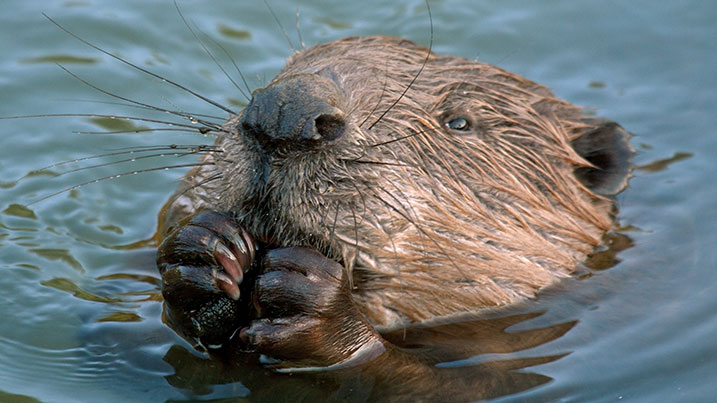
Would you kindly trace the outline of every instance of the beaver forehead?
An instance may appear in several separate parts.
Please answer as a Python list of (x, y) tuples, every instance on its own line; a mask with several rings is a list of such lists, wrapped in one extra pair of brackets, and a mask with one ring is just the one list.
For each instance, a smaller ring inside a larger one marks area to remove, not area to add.
[(352, 92), (364, 94), (374, 92), (384, 93), (405, 90), (409, 83), (415, 80), (411, 87), (412, 92), (428, 92), (433, 95), (443, 87), (449, 84), (473, 79), (481, 76), (488, 70), (494, 70), (491, 66), (458, 57), (440, 56), (430, 53), (429, 49), (415, 44), (409, 40), (387, 37), (376, 36), (372, 37), (352, 37), (319, 45), (297, 53), (289, 58), (283, 70), (273, 80), (278, 81), (292, 75), (317, 73), (329, 75), (352, 96)]
[[(376, 118), (394, 102), (398, 100), (399, 106), (388, 112), (400, 116), (399, 121), (406, 122), (407, 116), (401, 115), (407, 111), (418, 111), (422, 119), (436, 119), (434, 123), (440, 124), (440, 117), (455, 112), (470, 113), (478, 116), (486, 108), (506, 114), (509, 120), (515, 115), (510, 109), (526, 110), (546, 99), (553, 100), (547, 109), (556, 109), (555, 100), (548, 88), (494, 66), (459, 57), (435, 55), (429, 49), (404, 39), (379, 36), (368, 37), (352, 37), (316, 46), (297, 53), (288, 60), (284, 69), (274, 78), (273, 83), (298, 74), (318, 74), (331, 78), (344, 92), (349, 102), (349, 108), (357, 121), (369, 120), (368, 125), (376, 121), (366, 114), (373, 113)], [(557, 114), (578, 115), (563, 104)]]
[(317, 45), (308, 49), (298, 52), (288, 59), (283, 70), (275, 79), (279, 79), (283, 76), (300, 73), (316, 72), (326, 68), (346, 65), (344, 69), (350, 70), (350, 66), (365, 65), (381, 69), (385, 63), (403, 63), (407, 65), (413, 65), (420, 66), (428, 53), (428, 49), (417, 45), (410, 41), (390, 37), (375, 36), (371, 37), (351, 37), (332, 42)]

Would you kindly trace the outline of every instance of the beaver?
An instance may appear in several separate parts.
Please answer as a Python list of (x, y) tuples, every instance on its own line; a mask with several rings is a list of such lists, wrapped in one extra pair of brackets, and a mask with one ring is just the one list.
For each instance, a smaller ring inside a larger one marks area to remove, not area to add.
[(211, 150), (183, 179), (182, 184), (160, 213), (160, 231), (164, 239), (157, 252), (167, 323), (199, 348), (217, 349), (232, 341), (237, 349), (261, 352), (278, 369), (332, 368), (365, 362), (395, 349), (380, 335), (403, 326), (533, 298), (540, 289), (568, 276), (601, 242), (601, 238), (614, 224), (614, 196), (627, 185), (632, 152), (628, 134), (620, 125), (594, 116), (552, 94), (546, 87), (492, 65), (457, 57), (438, 55), (408, 40), (380, 36), (347, 38), (296, 52), (267, 87), (256, 90), (242, 112), (226, 121)]

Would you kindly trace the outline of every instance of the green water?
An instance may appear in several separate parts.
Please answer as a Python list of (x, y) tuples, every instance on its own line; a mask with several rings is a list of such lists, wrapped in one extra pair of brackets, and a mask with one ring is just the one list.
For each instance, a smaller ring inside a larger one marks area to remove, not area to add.
[[(709, 401), (714, 398), (717, 367), (717, 252), (717, 188), (714, 184), (717, 148), (717, 3), (701, 1), (505, 1), (445, 0), (431, 2), (434, 31), (434, 50), (493, 63), (552, 87), (559, 96), (619, 122), (635, 135), (637, 169), (629, 189), (619, 196), (619, 221), (634, 245), (618, 254), (619, 264), (582, 281), (573, 280), (520, 310), (543, 314), (509, 328), (511, 333), (575, 322), (566, 334), (524, 351), (468, 358), (462, 365), (501, 359), (558, 356), (562, 358), (521, 370), (544, 380), (522, 393), (507, 385), (494, 393), (506, 400), (625, 401)], [(158, 278), (154, 266), (154, 249), (136, 244), (153, 236), (157, 212), (175, 187), (182, 170), (163, 170), (94, 183), (26, 207), (32, 201), (69, 186), (133, 170), (192, 162), (191, 157), (169, 157), (101, 167), (59, 176), (59, 171), (108, 161), (102, 158), (34, 172), (55, 163), (142, 145), (209, 142), (199, 135), (174, 133), (100, 135), (75, 133), (120, 130), (106, 121), (81, 117), (0, 120), (0, 370), (0, 401), (44, 402), (205, 400), (234, 397), (261, 400), (330, 397), (337, 385), (275, 376), (258, 370), (225, 374), (217, 364), (194, 352), (161, 323)], [(171, 1), (5, 1), (0, 20), (0, 116), (65, 113), (124, 114), (166, 120), (166, 115), (123, 106), (66, 74), (57, 63), (108, 91), (167, 108), (221, 116), (225, 113), (171, 86), (143, 74), (73, 39), (42, 16), (44, 12), (83, 38), (237, 110), (245, 100), (208, 57), (183, 24)], [(382, 34), (406, 37), (428, 45), (429, 24), (424, 1), (323, 2), (316, 0), (271, 0), (272, 5), (296, 48), (301, 40), (308, 45), (352, 35)], [(231, 53), (254, 89), (269, 81), (292, 51), (263, 1), (179, 1), (185, 17)]]

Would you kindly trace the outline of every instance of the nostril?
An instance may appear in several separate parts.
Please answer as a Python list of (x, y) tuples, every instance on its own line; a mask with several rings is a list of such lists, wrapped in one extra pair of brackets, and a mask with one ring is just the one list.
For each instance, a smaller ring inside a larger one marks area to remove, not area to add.
[(346, 104), (345, 96), (333, 81), (322, 76), (311, 74), (301, 74), (294, 76), (289, 76), (253, 93), (252, 98), (239, 119), (240, 134), (252, 139), (254, 143), (268, 153), (311, 150), (325, 143), (332, 143), (350, 132), (350, 122), (343, 109)]
[(346, 125), (344, 120), (341, 116), (330, 114), (322, 114), (315, 118), (314, 123), (315, 132), (321, 136), (322, 140), (327, 141), (338, 139), (344, 135)]

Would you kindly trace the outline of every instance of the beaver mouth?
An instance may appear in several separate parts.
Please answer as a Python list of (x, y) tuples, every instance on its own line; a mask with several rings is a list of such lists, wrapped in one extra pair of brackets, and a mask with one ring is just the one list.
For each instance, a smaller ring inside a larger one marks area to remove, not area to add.
[[(343, 254), (338, 239), (331, 240), (318, 235), (313, 231), (308, 230), (302, 226), (301, 222), (296, 222), (285, 217), (277, 219), (275, 215), (267, 214), (266, 211), (262, 212), (256, 212), (262, 216), (254, 218), (264, 221), (256, 233), (252, 234), (257, 250), (261, 254), (274, 249), (299, 247), (312, 249), (318, 252), (324, 256), (343, 265)], [(276, 207), (267, 209), (270, 210), (278, 208)], [(282, 223), (277, 226), (277, 222)], [(269, 202), (264, 204), (268, 206)]]
[[(254, 237), (254, 241), (258, 244), (261, 249), (266, 250), (281, 248), (298, 247), (311, 248), (321, 253), (326, 256), (341, 256), (341, 252), (334, 246), (330, 246), (328, 241), (313, 235), (299, 235), (289, 236), (283, 235), (275, 230), (258, 234)], [(298, 227), (294, 227), (297, 234), (303, 233)]]

